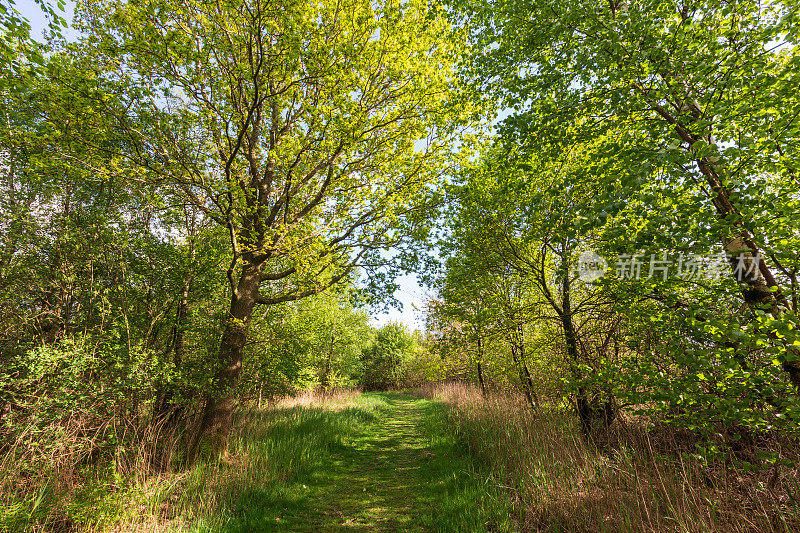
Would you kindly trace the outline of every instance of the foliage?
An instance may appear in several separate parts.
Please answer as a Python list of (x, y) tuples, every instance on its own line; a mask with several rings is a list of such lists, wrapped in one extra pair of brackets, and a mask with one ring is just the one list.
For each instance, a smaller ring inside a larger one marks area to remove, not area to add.
[(272, 396), (298, 390), (321, 389), (330, 391), (336, 388), (352, 388), (360, 383), (362, 371), (361, 353), (370, 343), (374, 335), (366, 313), (353, 307), (352, 301), (358, 292), (353, 287), (339, 286), (330, 291), (299, 301), (269, 307), (263, 315), (257, 316), (252, 328), (252, 346), (245, 358), (245, 372), (241, 394), (253, 396)]
[[(266, 2), (258, 0), (81, 0), (76, 8), (78, 37), (67, 43), (60, 32), (62, 3), (35, 0), (50, 22), (46, 42), (36, 43), (14, 0), (0, 0), (0, 445), (6, 474), (1, 495), (11, 529), (42, 520), (60, 499), (68, 520), (101, 523), (90, 508), (120, 521), (114, 510), (143, 477), (181, 467), (203, 481), (202, 467), (217, 468), (216, 483), (234, 471), (214, 456), (195, 469), (177, 463), (207, 442), (223, 452), (237, 413), (291, 393), (340, 394), (341, 388), (398, 389), (447, 379), (475, 383), (483, 399), (447, 419), (458, 439), (439, 450), (450, 458), (461, 444), (525, 498), (556, 505), (548, 491), (605, 480), (615, 484), (652, 464), (616, 462), (619, 479), (589, 472), (600, 465), (586, 450), (629, 422), (686, 436), (694, 484), (722, 463), (774, 471), (769, 493), (784, 470), (800, 420), (800, 237), (795, 220), (800, 210), (800, 57), (797, 1), (453, 0)], [(257, 467), (269, 468), (269, 483), (305, 474), (396, 405), (394, 396), (371, 396), (379, 405), (339, 415), (289, 411), (231, 444), (235, 454), (257, 457), (241, 471), (257, 478)], [(425, 334), (395, 324), (373, 329), (364, 304), (387, 304), (401, 269), (416, 269), (432, 288)], [(733, 523), (710, 513), (695, 524), (652, 494), (690, 506), (688, 493), (664, 482), (653, 494), (636, 484), (636, 504), (653, 513), (635, 520), (656, 529), (672, 519), (686, 529)], [(495, 465), (515, 448), (533, 450), (548, 427), (565, 440), (579, 429), (584, 442), (553, 464), (572, 464), (584, 477), (567, 477), (534, 453), (517, 464)], [(222, 519), (247, 527), (254, 507), (286, 496), (256, 486), (247, 495), (232, 487), (219, 501)], [(573, 525), (558, 513), (526, 509), (524, 526)], [(455, 525), (508, 526), (481, 512)], [(492, 395), (518, 396), (528, 404), (497, 406)], [(206, 489), (188, 482), (184, 510)], [(505, 408), (516, 417), (506, 433), (501, 432)], [(586, 278), (587, 257), (602, 268)], [(758, 520), (790, 519), (767, 510)], [(728, 497), (702, 489), (702, 498)], [(479, 126), (494, 122), (490, 136)]]
[[(500, 300), (489, 304), (501, 330), (521, 321), (527, 337), (552, 334), (554, 317), (565, 342), (547, 346), (542, 362), (536, 361), (534, 373), (551, 372), (555, 361), (572, 396), (588, 395), (713, 436), (723, 427), (791, 431), (796, 427), (799, 356), (794, 344), (797, 306), (797, 234), (783, 213), (796, 212), (798, 184), (791, 146), (797, 131), (796, 33), (791, 30), (797, 7), (791, 2), (678, 3), (667, 0), (598, 3), (579, 0), (558, 3), (522, 0), (510, 3), (450, 1), (450, 15), (465, 25), (472, 50), (459, 71), (476, 96), (507, 110), (496, 137), (454, 187), (449, 263), (440, 292), (443, 306), (474, 310), (457, 292), (468, 287), (485, 299), (515, 275), (534, 282), (523, 294), (514, 319), (501, 312), (509, 307)], [(600, 281), (584, 284), (575, 271), (582, 251), (604, 255), (610, 267)], [(716, 275), (691, 279), (677, 271), (677, 258), (703, 254), (702, 269), (717, 263)], [(666, 254), (675, 262), (663, 279), (647, 271), (650, 263)], [(623, 275), (621, 257), (641, 258), (641, 275)], [(754, 265), (751, 277), (736, 277), (736, 265)], [(510, 275), (497, 269), (491, 257), (512, 268)], [(570, 295), (570, 312), (561, 302)]]
[[(789, 468), (779, 476), (774, 469), (754, 469), (724, 461), (708, 463), (685, 451), (694, 451), (685, 434), (662, 430), (648, 433), (635, 423), (589, 442), (575, 438), (575, 416), (552, 404), (532, 414), (522, 397), (507, 395), (484, 398), (477, 388), (452, 383), (424, 388), (425, 396), (447, 403), (450, 414), (443, 423), (469, 453), (503, 479), (512, 505), (511, 513), (519, 530), (652, 532), (661, 531), (736, 531), (793, 530), (800, 522), (800, 512), (793, 495), (797, 485)], [(765, 441), (756, 446), (751, 442), (748, 454), (768, 445)], [(743, 506), (742, 501), (760, 502), (756, 508)], [(778, 497), (790, 503), (775, 506)], [(613, 453), (604, 453), (605, 445), (610, 445)], [(768, 494), (762, 489), (768, 483), (771, 488)]]
[[(131, 3), (87, 1), (81, 11), (81, 25), (90, 35), (76, 52), (97, 60), (112, 96), (103, 108), (119, 122), (118, 134), (131, 146), (120, 154), (153, 180), (166, 180), (229, 234), (234, 267), (255, 268), (264, 279), (262, 303), (278, 303), (316, 293), (347, 275), (355, 265), (384, 263), (378, 250), (400, 244), (412, 220), (417, 224), (431, 190), (427, 187), (439, 172), (449, 148), (447, 86), (454, 45), (437, 37), (447, 30), (445, 21), (428, 15), (424, 1), (398, 5), (352, 1), (347, 6), (326, 2), (295, 2), (276, 8), (253, 2), (224, 2), (218, 5), (159, 2)], [(425, 150), (417, 150), (413, 143), (426, 138)], [(340, 9), (354, 15), (341, 18)]]
[[(0, 91), (10, 89), (15, 90), (25, 85), (31, 77), (40, 73), (45, 61), (44, 53), (46, 49), (30, 37), (30, 23), (16, 8), (16, 0), (0, 0), (0, 65), (6, 75), (0, 79)], [(63, 38), (61, 27), (67, 27), (67, 22), (57, 13), (64, 10), (64, 0), (57, 0), (57, 9), (47, 0), (34, 0), (35, 5), (40, 8), (48, 19), (48, 28), (51, 38)]]
[(408, 386), (406, 371), (408, 366), (420, 350), (419, 341), (400, 323), (390, 323), (377, 330), (373, 343), (362, 352), (363, 371), (362, 386), (365, 390), (382, 390), (402, 388)]

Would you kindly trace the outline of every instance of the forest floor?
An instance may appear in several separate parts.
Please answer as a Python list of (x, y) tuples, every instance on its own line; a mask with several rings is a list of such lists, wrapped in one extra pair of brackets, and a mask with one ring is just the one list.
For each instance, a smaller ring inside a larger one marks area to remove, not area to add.
[(446, 532), (575, 531), (597, 533), (624, 531), (727, 532), (800, 531), (800, 508), (795, 465), (750, 471), (722, 464), (704, 464), (683, 453), (677, 435), (644, 432), (631, 423), (607, 438), (603, 449), (576, 438), (577, 424), (572, 411), (553, 409), (532, 412), (523, 399), (501, 394), (484, 398), (476, 388), (456, 383), (419, 388), (418, 394), (341, 392), (331, 395), (305, 393), (239, 413), (226, 455), (202, 458), (190, 468), (152, 468), (160, 457), (180, 466), (183, 447), (180, 435), (157, 450), (161, 455), (136, 455), (106, 466), (86, 465), (81, 470), (45, 471), (36, 491), (20, 483), (20, 474), (6, 474), (5, 496), (0, 499), (0, 532), (113, 533), (143, 532), (220, 533), (276, 531), (297, 532)]
[[(258, 428), (251, 422), (241, 441), (251, 463), (281, 463), (281, 468), (265, 468), (259, 481), (257, 471), (243, 480), (247, 488), (237, 491), (216, 512), (189, 525), (188, 530), (230, 532), (251, 531), (512, 531), (505, 495), (485, 468), (446, 431), (447, 406), (442, 403), (409, 395), (393, 393), (366, 393), (352, 400), (347, 407), (321, 404), (315, 407), (301, 406), (272, 409), (260, 420), (264, 427)], [(314, 449), (299, 450), (310, 440)], [(263, 457), (251, 457), (255, 453), (264, 453)]]

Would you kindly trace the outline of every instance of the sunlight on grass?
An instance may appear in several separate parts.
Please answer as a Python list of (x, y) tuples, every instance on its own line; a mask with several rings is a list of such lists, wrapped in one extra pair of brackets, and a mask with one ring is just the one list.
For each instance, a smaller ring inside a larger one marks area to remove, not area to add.
[(448, 408), (437, 402), (402, 394), (372, 393), (327, 399), (310, 396), (284, 400), (269, 408), (243, 413), (226, 457), (199, 463), (186, 473), (163, 477), (145, 487), (137, 487), (136, 498), (118, 506), (140, 510), (136, 515), (96, 521), (98, 531), (115, 524), (118, 530), (138, 531), (145, 530), (204, 532), (297, 531), (511, 531), (507, 499), (489, 469), (482, 468), (454, 436), (443, 432)]

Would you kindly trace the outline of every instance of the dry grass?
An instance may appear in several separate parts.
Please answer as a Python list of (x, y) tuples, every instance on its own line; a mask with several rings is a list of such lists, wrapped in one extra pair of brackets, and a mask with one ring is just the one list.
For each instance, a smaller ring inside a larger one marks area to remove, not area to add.
[(170, 466), (181, 449), (182, 436), (180, 430), (160, 424), (137, 425), (125, 422), (124, 416), (102, 420), (78, 414), (64, 418), (45, 427), (32, 422), (16, 434), (12, 441), (7, 441), (0, 451), (0, 531), (69, 531), (91, 529), (91, 524), (135, 516), (140, 509), (119, 504), (139, 497), (144, 487), (170, 470)]
[(797, 466), (769, 468), (749, 473), (723, 460), (707, 465), (681, 450), (687, 450), (687, 436), (673, 430), (647, 431), (633, 419), (625, 419), (595, 443), (587, 445), (580, 437), (574, 416), (566, 409), (550, 408), (534, 412), (519, 398), (513, 395), (482, 397), (476, 388), (459, 383), (424, 387), (420, 393), (449, 403), (451, 428), (471, 453), (487, 463), (505, 479), (519, 528), (524, 531), (638, 531), (723, 532), (800, 531), (796, 494), (800, 493)]
[(273, 404), (274, 408), (284, 409), (296, 407), (310, 408), (314, 408), (332, 411), (337, 411), (353, 406), (355, 399), (359, 397), (360, 393), (358, 390), (337, 388), (330, 391), (302, 391), (294, 395), (286, 395), (276, 400)]
[[(33, 423), (0, 450), (0, 532), (32, 531), (72, 532), (110, 531), (119, 532), (179, 530), (186, 522), (213, 518), (245, 489), (286, 476), (291, 464), (302, 464), (313, 451), (316, 436), (312, 435), (301, 442), (280, 442), (287, 449), (270, 449), (267, 455), (260, 447), (273, 444), (270, 434), (290, 427), (292, 418), (307, 419), (311, 412), (340, 411), (356, 405), (358, 391), (335, 390), (327, 393), (303, 392), (297, 395), (281, 397), (260, 409), (245, 405), (238, 414), (228, 454), (217, 459), (200, 462), (189, 469), (182, 468), (185, 438), (181, 431), (163, 424), (132, 425), (123, 423), (121, 418), (104, 421), (67, 417), (45, 430), (49, 446), (37, 447), (35, 433), (43, 434)], [(264, 462), (268, 456), (276, 460)]]
[[(421, 394), (449, 404), (448, 428), (475, 458), (491, 468), (504, 483), (520, 531), (660, 531), (701, 532), (800, 531), (796, 495), (800, 494), (797, 466), (768, 468), (749, 473), (722, 460), (708, 465), (684, 452), (693, 450), (691, 435), (666, 428), (648, 432), (634, 419), (627, 419), (589, 446), (580, 437), (572, 412), (557, 407), (533, 412), (521, 398), (512, 394), (484, 399), (475, 388), (455, 383), (421, 388)], [(0, 462), (0, 531), (156, 531), (179, 529), (187, 523), (214, 519), (246, 490), (292, 477), (292, 470), (313, 462), (318, 439), (331, 438), (347, 429), (328, 422), (330, 436), (319, 434), (325, 411), (343, 411), (357, 404), (359, 392), (342, 390), (329, 393), (303, 393), (278, 399), (262, 409), (242, 409), (228, 456), (181, 471), (167, 468), (181, 453), (181, 434), (159, 427), (137, 428), (121, 425), (114, 430), (126, 447), (106, 448), (92, 436), (100, 430), (97, 421), (66, 420), (57, 448), (32, 448), (32, 428), (4, 447)], [(742, 456), (756, 456), (756, 448), (766, 443), (751, 442), (735, 452)], [(299, 434), (288, 430), (302, 426), (309, 432)]]

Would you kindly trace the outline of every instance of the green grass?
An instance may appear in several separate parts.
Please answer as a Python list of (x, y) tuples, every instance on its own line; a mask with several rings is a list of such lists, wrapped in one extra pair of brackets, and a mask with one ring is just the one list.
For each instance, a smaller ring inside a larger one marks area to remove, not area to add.
[(326, 532), (334, 531), (489, 532), (513, 530), (508, 495), (484, 459), (471, 455), (448, 417), (448, 406), (440, 402), (400, 393), (369, 393), (360, 395), (348, 394), (342, 399), (309, 396), (310, 400), (284, 403), (289, 406), (241, 413), (226, 457), (200, 461), (190, 469), (167, 473), (152, 472), (143, 464), (130, 476), (122, 478), (111, 469), (86, 466), (72, 473), (73, 487), (54, 492), (56, 481), (45, 479), (38, 490), (0, 505), (0, 531), (160, 531), (210, 533), (275, 531)]
[[(197, 532), (307, 531), (512, 531), (506, 496), (495, 479), (471, 457), (446, 430), (447, 407), (440, 403), (403, 394), (369, 393), (359, 397), (353, 406), (339, 411), (330, 411), (323, 408), (295, 408), (266, 412), (248, 422), (234, 444), (233, 463), (224, 483), (217, 483), (218, 499), (215, 512), (193, 519), (187, 529)], [(194, 471), (182, 497), (190, 501), (207, 495), (209, 476)], [(247, 464), (236, 466), (236, 455), (247, 458)]]

